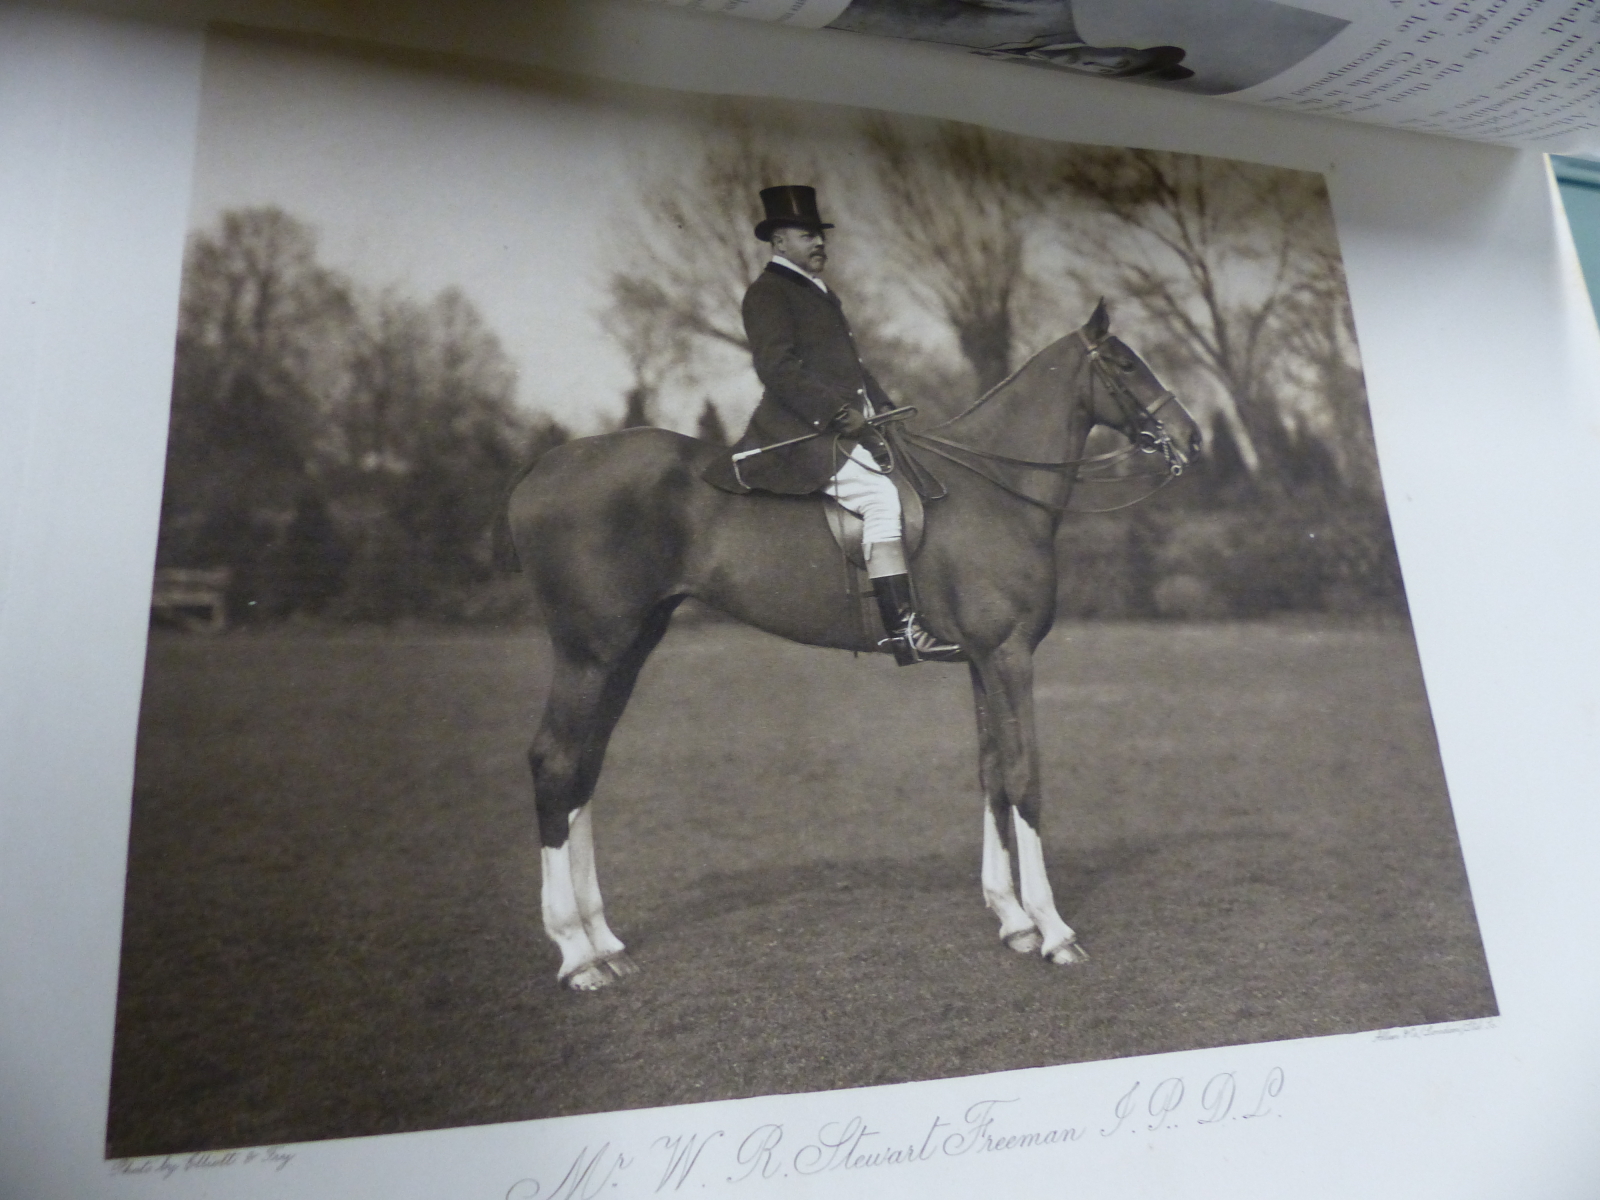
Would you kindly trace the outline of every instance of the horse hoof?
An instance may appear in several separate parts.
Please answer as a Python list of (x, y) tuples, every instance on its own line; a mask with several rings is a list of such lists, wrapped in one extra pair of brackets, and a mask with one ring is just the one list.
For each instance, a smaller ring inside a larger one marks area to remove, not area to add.
[(562, 979), (562, 983), (571, 990), (585, 992), (594, 991), (610, 985), (617, 977), (607, 970), (604, 963), (590, 963), (578, 968)]
[(1044, 955), (1050, 961), (1058, 965), (1070, 965), (1085, 962), (1088, 958), (1087, 952), (1075, 941), (1068, 941)]
[(1037, 929), (1030, 928), (1013, 933), (1003, 938), (1004, 944), (1014, 951), (1020, 954), (1030, 955), (1040, 951), (1042, 947), (1042, 937)]
[(637, 974), (639, 969), (625, 952), (620, 951), (604, 960), (602, 965), (610, 970), (616, 978), (621, 979)]

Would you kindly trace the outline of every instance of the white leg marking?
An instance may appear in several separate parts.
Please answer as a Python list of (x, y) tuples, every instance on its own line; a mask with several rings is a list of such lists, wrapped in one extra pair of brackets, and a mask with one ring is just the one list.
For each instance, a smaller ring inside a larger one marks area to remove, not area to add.
[(1013, 828), (1016, 839), (1022, 905), (1035, 922), (1043, 938), (1041, 953), (1052, 961), (1061, 964), (1075, 962), (1087, 957), (1076, 945), (1076, 935), (1057, 913), (1045, 867), (1041, 839), (1030, 824), (1013, 810)]
[(573, 885), (572, 856), (572, 840), (571, 836), (560, 848), (544, 848), (541, 852), (542, 881), (541, 902), (545, 932), (556, 944), (563, 956), (557, 979), (576, 988), (585, 989), (601, 985), (591, 980), (598, 957), (584, 927)]
[(577, 910), (584, 930), (596, 956), (609, 964), (617, 975), (632, 974), (634, 969), (625, 955), (625, 946), (609, 928), (605, 918), (594, 858), (594, 843), (591, 816), (586, 806), (574, 813), (569, 822), (569, 839), (571, 875)]
[(981, 873), (982, 887), (986, 904), (1000, 920), (1000, 938), (1019, 953), (1031, 953), (1040, 949), (1041, 942), (1034, 922), (1018, 901), (1014, 888), (1010, 854), (1001, 839), (989, 800), (985, 796), (983, 847)]

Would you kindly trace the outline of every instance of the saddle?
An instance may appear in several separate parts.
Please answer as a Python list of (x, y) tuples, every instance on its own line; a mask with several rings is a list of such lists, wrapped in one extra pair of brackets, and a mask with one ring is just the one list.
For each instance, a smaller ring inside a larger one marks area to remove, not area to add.
[[(855, 567), (864, 572), (867, 567), (863, 542), (863, 522), (860, 517), (844, 508), (831, 496), (823, 495), (823, 509), (831, 533), (847, 560)], [(897, 489), (901, 504), (904, 548), (908, 562), (915, 558), (922, 544), (924, 529), (924, 509), (922, 497), (903, 472), (896, 472), (889, 477)]]
[[(829, 529), (847, 564), (848, 590), (857, 601), (862, 631), (869, 639), (877, 640), (882, 623), (875, 591), (868, 575), (863, 539), (864, 523), (860, 517), (844, 508), (833, 497), (823, 494), (823, 510)], [(922, 496), (904, 472), (896, 472), (890, 476), (900, 496), (904, 553), (908, 564), (915, 558), (923, 542), (925, 513)]]

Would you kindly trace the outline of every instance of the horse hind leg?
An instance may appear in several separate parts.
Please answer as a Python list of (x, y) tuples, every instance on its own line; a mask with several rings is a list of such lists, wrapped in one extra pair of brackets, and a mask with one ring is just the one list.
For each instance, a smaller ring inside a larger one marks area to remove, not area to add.
[(643, 663), (664, 634), (677, 601), (666, 601), (650, 612), (634, 639), (620, 655), (607, 659), (560, 646), (544, 716), (529, 753), (541, 845), (541, 906), (545, 930), (562, 954), (557, 980), (575, 990), (596, 990), (636, 971), (623, 946), (606, 921), (595, 865), (592, 825), (587, 805), (597, 784), (609, 739), (629, 699)]

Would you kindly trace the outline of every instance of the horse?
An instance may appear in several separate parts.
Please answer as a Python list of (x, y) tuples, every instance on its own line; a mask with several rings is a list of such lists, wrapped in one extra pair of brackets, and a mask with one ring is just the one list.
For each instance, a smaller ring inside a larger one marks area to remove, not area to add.
[[(864, 627), (859, 598), (840, 586), (840, 553), (822, 516), (823, 497), (721, 492), (700, 478), (719, 449), (669, 430), (638, 428), (564, 443), (540, 458), (511, 490), (503, 516), (517, 560), (530, 579), (546, 619), (554, 657), (549, 697), (529, 753), (541, 854), (543, 928), (561, 952), (558, 982), (579, 992), (602, 988), (638, 970), (603, 915), (589, 808), (609, 741), (647, 658), (662, 640), (675, 608), (688, 596), (752, 626), (808, 646), (877, 652), (877, 638)], [(1051, 628), (1056, 598), (1055, 534), (1081, 470), (1090, 464), (1154, 454), (1163, 483), (1181, 472), (1200, 452), (1200, 431), (1182, 405), (1135, 353), (1113, 335), (1103, 299), (1085, 325), (1050, 344), (950, 421), (893, 438), (903, 456), (909, 441), (924, 465), (937, 458), (943, 495), (926, 505), (923, 545), (914, 566), (919, 610), (931, 630), (963, 647), (974, 693), (983, 820), (981, 889), (1007, 947), (1059, 965), (1085, 959), (1076, 934), (1056, 910), (1040, 842), (1041, 795), (1032, 692), (1032, 654)], [(1109, 426), (1129, 440), (1125, 450), (1084, 459), (1085, 440), (1095, 426)]]

